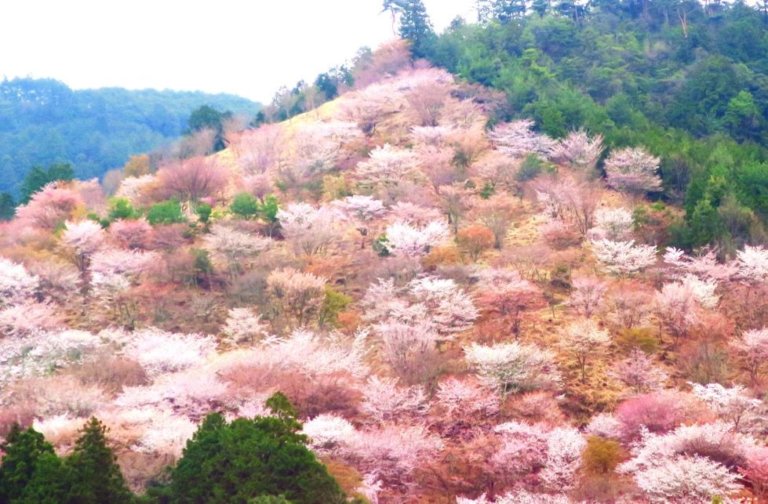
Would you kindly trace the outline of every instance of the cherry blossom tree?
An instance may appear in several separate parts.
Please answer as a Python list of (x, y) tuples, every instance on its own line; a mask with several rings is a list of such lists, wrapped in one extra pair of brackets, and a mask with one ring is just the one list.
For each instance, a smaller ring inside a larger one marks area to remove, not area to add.
[(667, 374), (656, 366), (654, 364), (651, 358), (646, 355), (642, 350), (634, 349), (627, 358), (618, 362), (611, 373), (612, 376), (620, 381), (635, 393), (643, 393), (658, 390), (662, 388), (667, 379)]
[(370, 196), (356, 195), (346, 197), (344, 200), (336, 202), (337, 206), (351, 219), (354, 221), (357, 230), (361, 236), (361, 249), (364, 249), (366, 244), (366, 238), (370, 233), (371, 222), (381, 217), (386, 213), (386, 209), (381, 201)]
[(213, 225), (209, 234), (204, 237), (205, 248), (211, 252), (216, 264), (224, 266), (228, 270), (231, 280), (251, 267), (253, 260), (260, 254), (271, 247), (274, 243), (270, 238), (245, 232), (219, 224)]
[(571, 132), (564, 138), (557, 143), (552, 154), (552, 158), (558, 161), (567, 163), (576, 168), (584, 170), (594, 170), (603, 150), (603, 136), (598, 134), (591, 138), (585, 131), (581, 130)]
[(334, 208), (327, 206), (317, 208), (305, 203), (291, 203), (277, 212), (277, 218), (280, 223), (283, 236), (293, 244), (297, 253), (302, 252), (309, 255), (321, 254), (325, 253), (331, 244), (339, 238), (342, 214)]
[(737, 252), (737, 257), (738, 275), (749, 283), (764, 283), (768, 277), (768, 250), (760, 246), (755, 246), (745, 245), (744, 249)]
[(718, 261), (716, 254), (712, 249), (708, 249), (696, 256), (690, 256), (685, 254), (682, 250), (672, 247), (668, 247), (665, 252), (664, 257), (664, 263), (668, 265), (667, 270), (674, 275), (680, 277), (692, 275), (704, 281), (712, 280), (717, 282), (722, 281), (728, 281), (737, 275), (739, 271), (739, 263), (732, 261), (723, 263)]
[(747, 372), (752, 385), (759, 383), (764, 373), (764, 367), (768, 359), (768, 329), (763, 328), (743, 332), (741, 339), (732, 341), (731, 346), (736, 352), (743, 369)]
[(632, 240), (628, 241), (614, 241), (606, 239), (596, 240), (591, 242), (592, 249), (598, 260), (607, 271), (620, 276), (633, 274), (643, 270), (655, 264), (657, 260), (657, 248), (651, 245), (637, 244)]
[(238, 163), (242, 171), (248, 175), (263, 174), (276, 171), (283, 155), (284, 145), (284, 135), (282, 126), (278, 124), (265, 124), (254, 130), (244, 132), (237, 141), (232, 143), (232, 148), (237, 154)]
[(633, 217), (631, 212), (623, 208), (602, 208), (595, 211), (595, 219), (596, 227), (590, 230), (590, 234), (593, 239), (604, 238), (611, 240), (624, 240), (628, 238), (631, 232), (633, 225)]
[(684, 283), (673, 282), (664, 285), (656, 295), (655, 300), (656, 311), (659, 318), (667, 329), (674, 337), (676, 341), (687, 335), (689, 329), (700, 319), (699, 304), (692, 288)]
[(693, 394), (715, 411), (721, 419), (729, 423), (735, 431), (744, 430), (750, 423), (754, 423), (756, 416), (761, 416), (764, 411), (760, 400), (749, 396), (745, 388), (739, 385), (727, 388), (717, 383), (711, 383), (706, 385), (691, 383)]
[(510, 333), (520, 337), (523, 312), (545, 307), (546, 303), (539, 289), (531, 283), (521, 278), (518, 273), (510, 270), (490, 269), (479, 272), (478, 290), (476, 296), (480, 308), (510, 321)]
[(29, 273), (23, 265), (17, 264), (0, 256), (0, 306), (15, 304), (24, 300), (31, 298), (38, 288), (40, 284), (39, 278)]
[(106, 234), (102, 228), (97, 222), (90, 220), (84, 220), (77, 223), (67, 222), (65, 231), (62, 235), (62, 240), (63, 244), (74, 252), (74, 262), (83, 275), (84, 275), (89, 265), (91, 256), (100, 249), (106, 238)]
[(525, 119), (501, 124), (489, 133), (490, 138), (501, 152), (514, 158), (522, 158), (529, 154), (536, 154), (546, 158), (550, 157), (557, 143), (547, 136), (536, 133), (532, 130), (534, 124), (532, 120)]
[(393, 320), (379, 323), (374, 326), (374, 330), (381, 339), (382, 345), (382, 354), (385, 361), (390, 365), (397, 375), (407, 383), (422, 383), (433, 376), (437, 369), (438, 361), (437, 343), (439, 336), (433, 325), (427, 322), (414, 322), (406, 323), (399, 321)]
[(84, 204), (80, 195), (63, 182), (52, 182), (33, 195), (28, 203), (16, 209), (16, 216), (19, 223), (23, 225), (51, 231), (69, 219), (77, 208)]
[(124, 349), (125, 354), (135, 358), (145, 369), (152, 376), (178, 371), (203, 363), (209, 354), (215, 352), (215, 343), (212, 338), (195, 334), (189, 334), (170, 333), (154, 328), (146, 328), (133, 334)]
[(131, 249), (146, 249), (149, 245), (152, 232), (152, 227), (144, 218), (135, 220), (125, 220), (121, 219), (113, 222), (109, 228), (109, 234), (114, 241), (121, 247)]
[(603, 300), (608, 288), (606, 283), (594, 277), (577, 277), (572, 280), (573, 290), (567, 304), (572, 307), (578, 314), (583, 316), (588, 319), (601, 307)]
[(374, 375), (367, 381), (363, 390), (364, 397), (361, 409), (366, 415), (378, 423), (390, 422), (400, 420), (417, 419), (425, 413), (427, 408), (427, 399), (422, 386), (409, 386), (403, 387), (397, 385), (397, 380), (389, 378), (380, 378)]
[(547, 438), (547, 455), (544, 467), (540, 474), (541, 480), (549, 490), (565, 490), (573, 488), (577, 472), (581, 464), (581, 455), (587, 443), (577, 429), (566, 427), (558, 427), (549, 432)]
[(267, 326), (261, 319), (261, 315), (258, 315), (253, 309), (247, 308), (230, 308), (224, 327), (222, 331), (232, 343), (237, 344), (243, 342), (253, 343), (257, 339), (268, 334), (268, 330)]
[(386, 186), (395, 185), (401, 180), (413, 176), (414, 172), (418, 167), (418, 158), (415, 152), (394, 147), (389, 144), (375, 148), (370, 154), (368, 159), (359, 163), (355, 169), (356, 175), (363, 184), (370, 186), (382, 185)]
[(326, 279), (309, 273), (304, 273), (291, 268), (286, 268), (273, 271), (267, 278), (267, 289), (273, 309), (287, 327), (292, 328), (301, 327), (309, 323), (311, 319), (319, 310), (325, 294)]
[(163, 196), (167, 198), (176, 198), (183, 202), (197, 201), (203, 198), (220, 198), (223, 194), (229, 181), (228, 171), (213, 158), (195, 157), (175, 162), (159, 169), (157, 175)]
[(429, 433), (423, 425), (406, 426), (386, 425), (379, 428), (357, 431), (356, 435), (352, 436), (343, 448), (344, 458), (364, 473), (375, 473), (388, 488), (407, 488), (407, 484), (412, 483), (412, 474), (418, 468), (423, 468), (436, 458), (443, 446), (439, 438)]
[(582, 382), (586, 382), (586, 368), (588, 359), (593, 356), (599, 353), (607, 347), (611, 340), (607, 331), (600, 329), (596, 322), (590, 319), (584, 319), (572, 323), (565, 329), (561, 343), (563, 350), (575, 359), (580, 369)]
[(658, 174), (660, 159), (652, 155), (640, 146), (633, 148), (626, 148), (613, 151), (605, 161), (606, 181), (611, 188), (636, 194), (661, 191), (661, 179)]
[(498, 394), (480, 382), (470, 379), (459, 379), (451, 377), (439, 382), (436, 394), (437, 403), (444, 408), (449, 418), (461, 417), (475, 419), (494, 416), (499, 412), (500, 402)]
[(520, 205), (511, 197), (504, 193), (494, 195), (487, 199), (482, 199), (476, 202), (472, 212), (473, 216), (493, 233), (494, 245), (495, 249), (501, 249), (507, 234), (510, 225), (513, 219), (520, 211)]
[(419, 257), (428, 253), (431, 248), (441, 244), (449, 238), (450, 232), (447, 225), (442, 221), (432, 221), (423, 226), (419, 227), (402, 221), (398, 221), (388, 226), (386, 230), (386, 245), (388, 250), (395, 255), (401, 255), (407, 257)]
[(503, 396), (523, 391), (554, 387), (558, 385), (561, 380), (554, 361), (554, 353), (537, 346), (512, 342), (488, 346), (472, 343), (464, 348), (466, 360), (485, 384), (497, 391)]
[(595, 185), (589, 182), (579, 181), (565, 177), (545, 177), (535, 181), (535, 188), (538, 201), (543, 205), (546, 213), (551, 217), (575, 228), (584, 237), (593, 226), (595, 210), (599, 199)]
[(637, 472), (634, 477), (639, 488), (644, 491), (652, 502), (709, 502), (716, 498), (727, 498), (742, 488), (738, 483), (738, 476), (730, 471), (723, 465), (705, 457), (682, 455), (671, 459), (662, 459), (660, 463)]
[(476, 499), (457, 497), (456, 504), (571, 504), (572, 500), (567, 495), (563, 494), (532, 493), (524, 489), (519, 489), (497, 496), (494, 500), (489, 500), (484, 493)]

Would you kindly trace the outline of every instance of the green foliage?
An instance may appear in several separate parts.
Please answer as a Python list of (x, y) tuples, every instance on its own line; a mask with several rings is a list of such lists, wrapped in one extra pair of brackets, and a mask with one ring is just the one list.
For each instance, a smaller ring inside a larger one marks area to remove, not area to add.
[(109, 206), (108, 219), (112, 221), (120, 219), (133, 219), (138, 217), (138, 213), (133, 207), (130, 201), (126, 198), (118, 197), (110, 199)]
[(151, 206), (147, 212), (147, 219), (149, 223), (153, 225), (179, 223), (186, 221), (182, 212), (181, 205), (177, 200), (168, 200), (166, 201), (157, 203)]
[(11, 220), (15, 214), (15, 208), (16, 204), (14, 199), (12, 195), (6, 192), (2, 192), (0, 195), (0, 221), (5, 220)]
[(337, 291), (330, 286), (325, 286), (325, 295), (319, 316), (319, 322), (321, 326), (337, 327), (338, 323), (338, 314), (345, 309), (353, 300), (351, 297)]
[(544, 163), (536, 154), (530, 154), (525, 159), (515, 175), (515, 179), (520, 182), (530, 181), (540, 175), (543, 169)]
[(0, 80), (0, 109), (4, 118), (0, 123), (0, 157), (3, 173), (0, 179), (0, 189), (20, 199), (22, 181), (32, 166), (47, 166), (57, 163), (68, 163), (73, 167), (75, 176), (80, 179), (99, 177), (112, 168), (124, 165), (131, 155), (140, 152), (147, 152), (167, 144), (182, 134), (188, 117), (194, 109), (205, 103), (222, 110), (231, 110), (237, 114), (251, 116), (258, 111), (259, 105), (248, 100), (231, 95), (210, 95), (198, 92), (184, 92), (145, 90), (130, 91), (116, 88), (74, 91), (56, 80), (22, 78), (10, 80)]
[[(768, 212), (765, 203), (768, 143), (768, 44), (762, 12), (740, 3), (721, 4), (705, 11), (699, 2), (688, 3), (686, 34), (666, 2), (533, 2), (527, 16), (516, 10), (514, 0), (483, 0), (478, 3), (487, 20), (499, 21), (476, 25), (455, 22), (424, 51), (431, 61), (466, 79), (505, 91), (511, 108), (520, 116), (534, 118), (537, 130), (558, 138), (579, 127), (603, 135), (607, 148), (643, 145), (662, 159), (661, 173), (665, 190), (661, 198), (677, 204), (685, 202), (686, 219), (668, 232), (654, 229), (655, 236), (670, 235), (674, 244), (688, 248), (712, 244), (730, 249), (741, 243), (765, 243), (764, 230)], [(520, 171), (523, 179), (536, 173), (534, 164)]]
[(21, 185), (20, 192), (21, 202), (24, 203), (28, 202), (32, 195), (46, 185), (51, 182), (59, 180), (72, 180), (74, 177), (74, 172), (71, 165), (64, 163), (51, 165), (46, 169), (39, 166), (35, 166), (26, 174)]
[(258, 199), (248, 193), (239, 193), (234, 198), (230, 206), (231, 212), (240, 217), (247, 219), (255, 218), (260, 212), (260, 207)]
[(124, 481), (115, 456), (106, 441), (106, 427), (93, 417), (83, 428), (70, 456), (64, 459), (58, 458), (49, 442), (45, 442), (44, 436), (31, 428), (22, 431), (17, 425), (13, 427), (2, 447), (5, 453), (0, 468), (0, 502), (12, 504), (74, 504), (131, 503), (134, 499)]
[[(181, 458), (171, 472), (171, 482), (167, 490), (169, 503), (203, 502), (208, 503), (288, 502), (314, 504), (345, 503), (344, 494), (325, 468), (305, 446), (305, 437), (297, 433), (301, 426), (295, 419), (295, 411), (283, 394), (276, 394), (266, 402), (277, 416), (236, 419), (229, 424), (219, 413), (208, 415), (187, 445)], [(282, 496), (283, 500), (274, 501), (275, 496)], [(263, 500), (271, 495), (273, 500)]]
[(199, 219), (202, 224), (208, 224), (213, 210), (211, 204), (201, 202), (196, 205), (194, 210)]
[(106, 438), (107, 428), (97, 418), (91, 418), (83, 428), (72, 453), (66, 461), (71, 483), (69, 491), (69, 501), (84, 504), (100, 504), (108, 502), (117, 504), (132, 502), (132, 496), (127, 487), (116, 461), (116, 457), (107, 443)]
[(45, 440), (43, 435), (31, 428), (24, 430), (14, 424), (1, 447), (4, 454), (0, 468), (0, 502), (15, 502), (23, 496), (34, 476), (40, 461), (45, 455), (55, 455), (52, 445)]

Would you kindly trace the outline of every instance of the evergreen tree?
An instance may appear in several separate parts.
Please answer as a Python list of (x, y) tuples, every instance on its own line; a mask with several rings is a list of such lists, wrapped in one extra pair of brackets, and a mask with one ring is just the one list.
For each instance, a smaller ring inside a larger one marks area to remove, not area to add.
[(5, 441), (0, 447), (4, 453), (0, 467), (0, 503), (6, 503), (17, 502), (23, 495), (30, 482), (33, 478), (40, 459), (46, 456), (56, 456), (52, 445), (44, 440), (44, 435), (31, 428), (23, 430), (15, 423)]
[(165, 491), (170, 503), (245, 504), (259, 498), (263, 501), (269, 496), (280, 496), (295, 504), (329, 504), (345, 502), (344, 494), (325, 468), (306, 447), (306, 437), (298, 433), (302, 425), (297, 420), (293, 408), (283, 394), (272, 396), (268, 403), (276, 416), (237, 419), (229, 423), (218, 413), (208, 415), (185, 449), (183, 455), (171, 473), (171, 484)]
[(2, 192), (0, 195), (0, 220), (8, 220), (12, 219), (15, 213), (15, 202), (13, 197), (10, 193)]
[(229, 111), (221, 112), (208, 105), (203, 105), (193, 111), (190, 115), (188, 122), (188, 132), (191, 133), (207, 129), (214, 131), (215, 135), (213, 148), (216, 153), (226, 148), (226, 142), (224, 136), (224, 125), (226, 121), (232, 118), (232, 113)]
[(69, 492), (68, 502), (79, 504), (128, 503), (132, 502), (132, 496), (126, 485), (112, 449), (107, 445), (106, 435), (107, 429), (97, 418), (91, 418), (85, 425), (81, 431), (81, 435), (77, 440), (73, 452), (66, 462), (70, 473), (71, 485)]
[(20, 190), (22, 204), (28, 202), (32, 195), (51, 182), (59, 180), (72, 180), (74, 177), (74, 172), (71, 165), (65, 163), (61, 164), (54, 164), (45, 169), (38, 166), (34, 167), (28, 172), (23, 181)]
[(411, 42), (411, 53), (414, 58), (422, 58), (427, 56), (429, 49), (435, 38), (435, 34), (422, 0), (385, 0), (384, 5), (385, 10), (397, 9), (400, 14), (399, 36), (403, 39), (407, 40)]

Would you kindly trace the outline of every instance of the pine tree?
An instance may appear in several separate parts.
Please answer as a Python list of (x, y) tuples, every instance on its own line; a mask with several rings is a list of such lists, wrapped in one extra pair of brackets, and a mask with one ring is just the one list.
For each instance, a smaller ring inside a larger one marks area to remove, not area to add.
[(91, 418), (82, 429), (72, 454), (65, 462), (70, 472), (71, 486), (68, 501), (79, 504), (128, 503), (132, 502), (132, 496), (126, 485), (112, 449), (107, 445), (106, 435), (107, 429), (97, 418)]

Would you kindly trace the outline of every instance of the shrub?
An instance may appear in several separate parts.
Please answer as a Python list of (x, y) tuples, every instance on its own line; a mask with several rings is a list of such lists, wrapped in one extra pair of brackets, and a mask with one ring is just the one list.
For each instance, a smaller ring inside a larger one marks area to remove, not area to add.
[(153, 225), (162, 224), (171, 224), (184, 222), (185, 219), (182, 213), (181, 206), (177, 200), (169, 200), (157, 203), (151, 206), (147, 213), (147, 219), (149, 223)]

